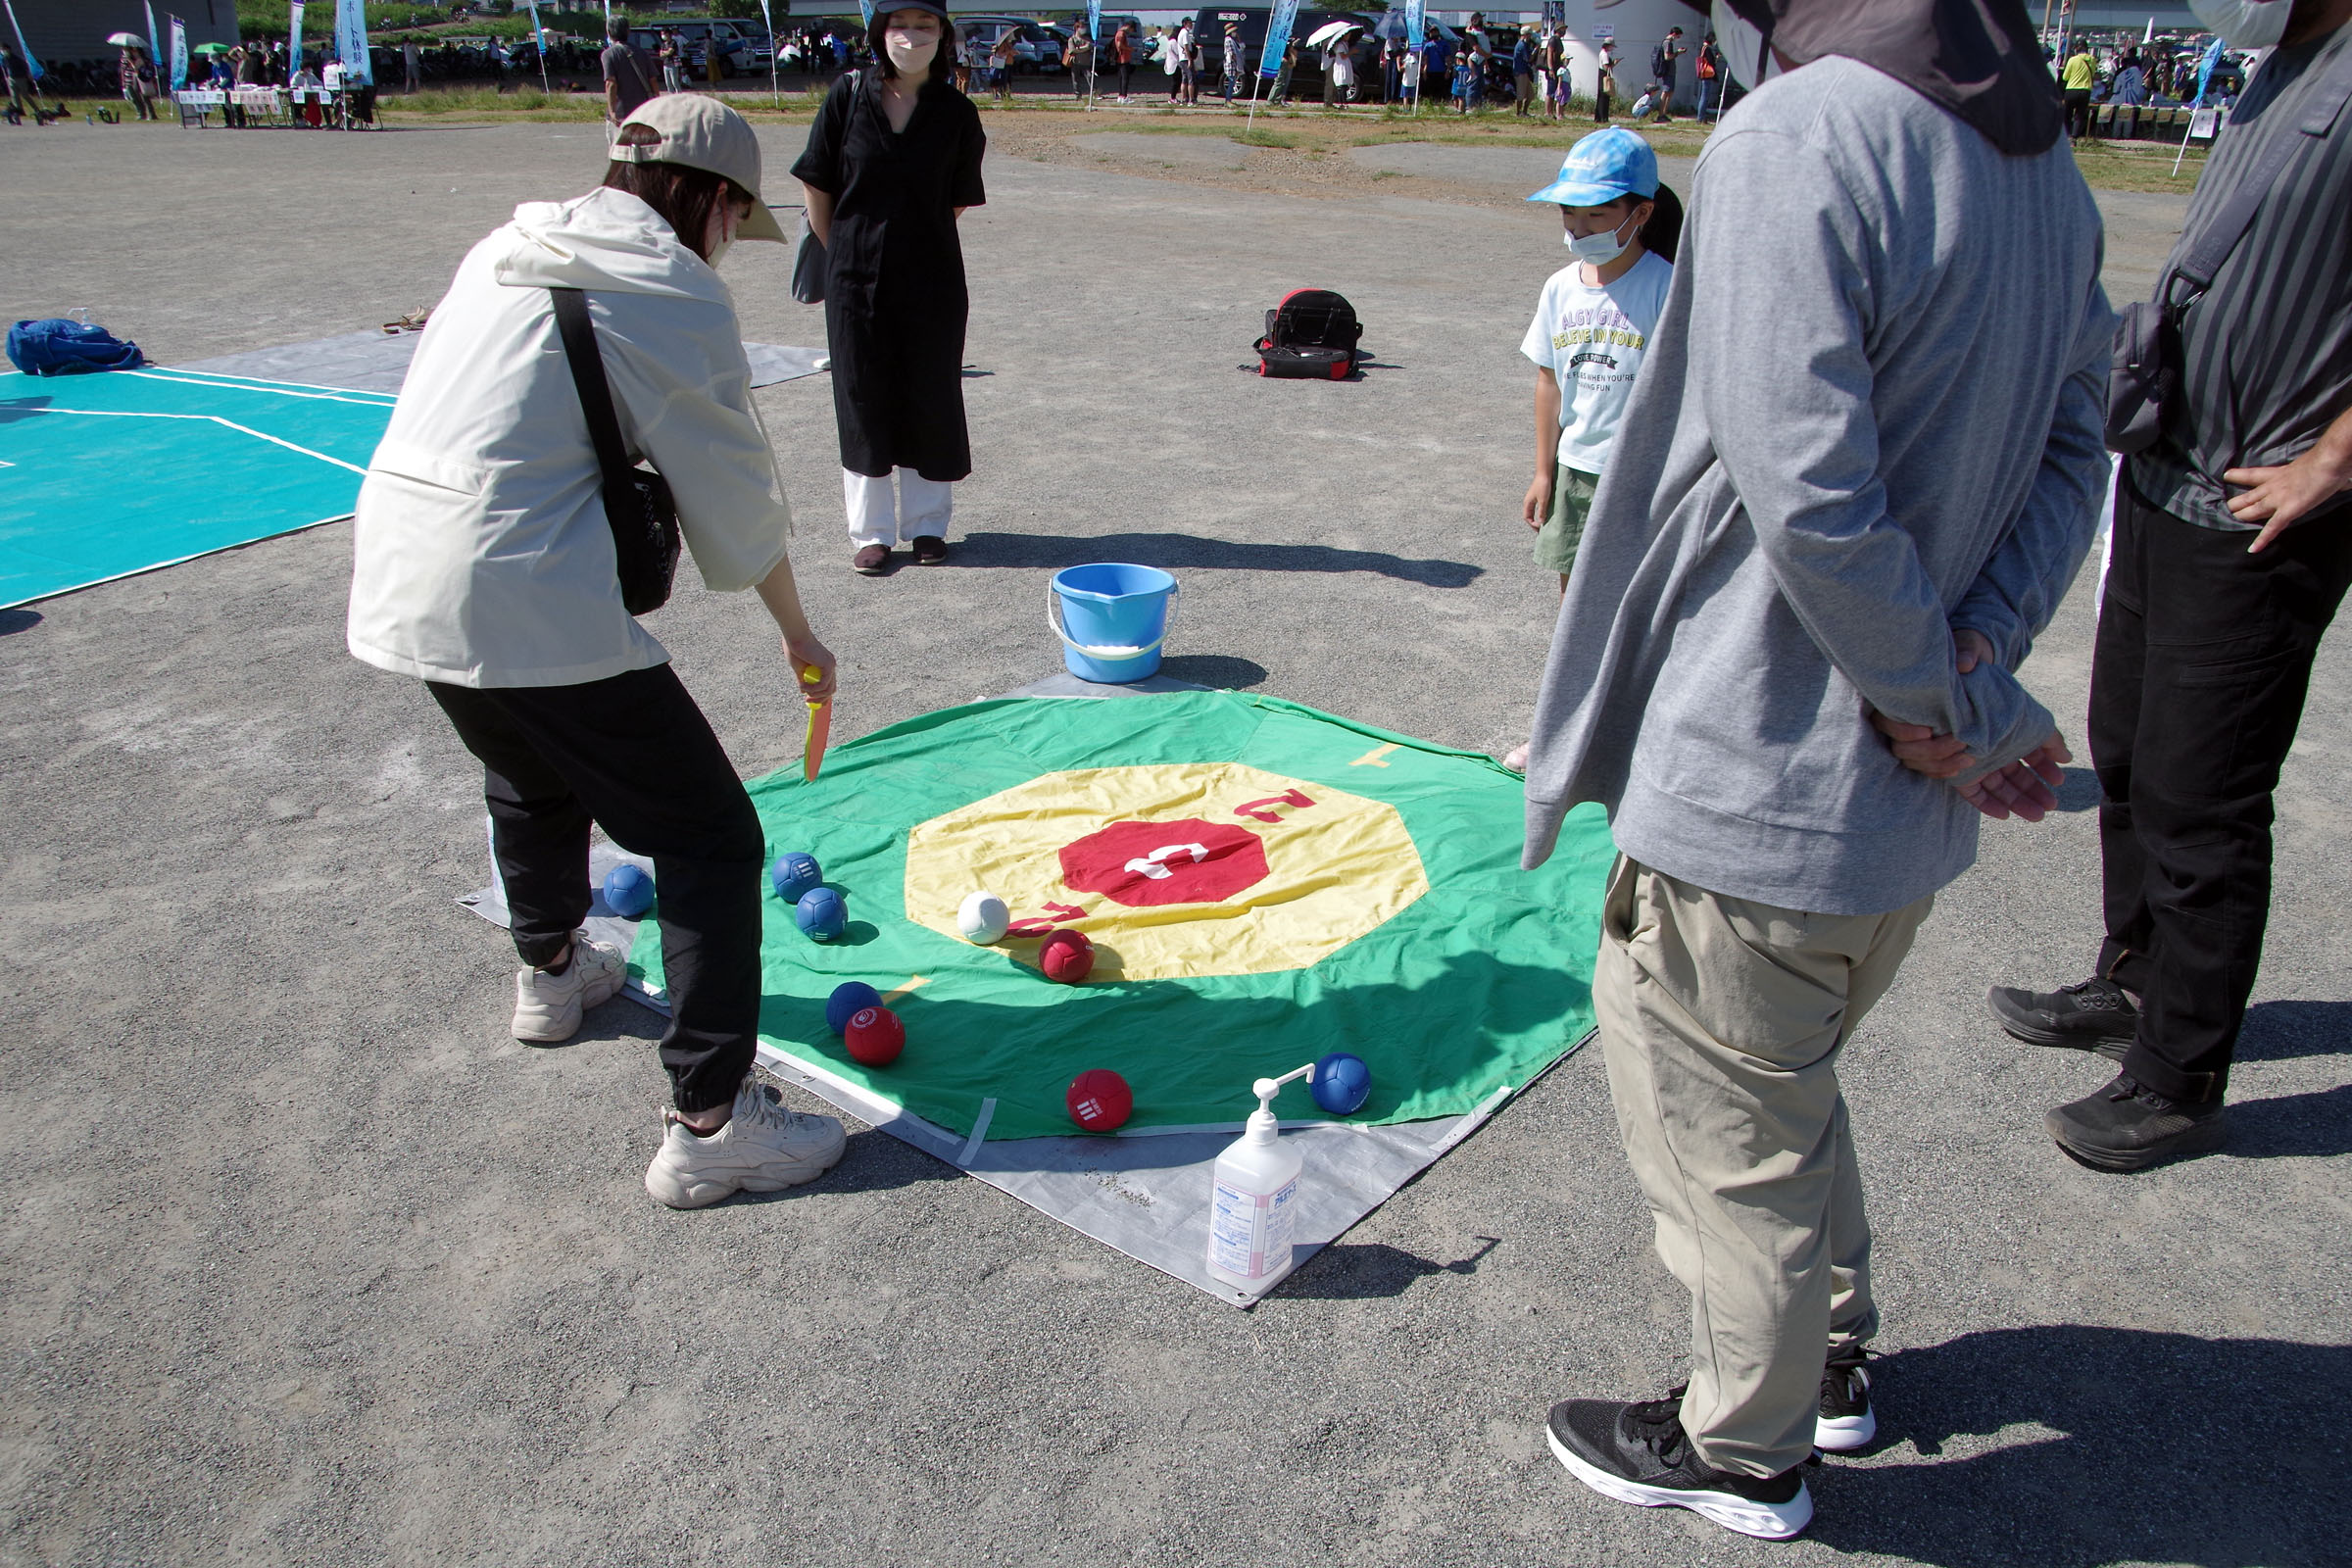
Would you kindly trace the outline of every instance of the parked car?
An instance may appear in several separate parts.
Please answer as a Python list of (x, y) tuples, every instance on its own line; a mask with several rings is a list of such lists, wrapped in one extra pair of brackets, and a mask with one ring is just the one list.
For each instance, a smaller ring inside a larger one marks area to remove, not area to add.
[(1007, 16), (959, 16), (956, 21), (964, 45), (966, 58), (980, 65), (1007, 29), (1015, 34), (1013, 70), (1016, 74), (1035, 74), (1050, 67), (1059, 69), (1059, 45), (1031, 19)]
[(771, 46), (758, 24), (724, 19), (687, 18), (665, 19), (655, 24), (632, 24), (628, 33), (631, 45), (650, 52), (658, 51), (663, 31), (676, 36), (690, 73), (701, 74), (714, 39), (720, 54), (722, 75), (763, 74), (768, 70)]

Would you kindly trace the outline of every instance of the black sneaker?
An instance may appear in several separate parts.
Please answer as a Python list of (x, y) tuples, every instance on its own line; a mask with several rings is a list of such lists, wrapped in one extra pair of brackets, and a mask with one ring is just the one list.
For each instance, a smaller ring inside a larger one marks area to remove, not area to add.
[(1869, 1396), (1870, 1377), (1864, 1363), (1869, 1352), (1857, 1344), (1833, 1351), (1826, 1362), (1820, 1393), (1814, 1446), (1825, 1452), (1849, 1452), (1864, 1448), (1876, 1439), (1877, 1424)]
[(2226, 1138), (2225, 1106), (2218, 1101), (2207, 1103), (2180, 1102), (2161, 1095), (2126, 1075), (2120, 1075), (2099, 1092), (2047, 1112), (2044, 1123), (2061, 1149), (2082, 1163), (2105, 1171), (2130, 1171), (2221, 1148)]
[(1691, 1448), (1679, 1420), (1680, 1389), (1664, 1399), (1633, 1403), (1588, 1399), (1563, 1400), (1550, 1410), (1546, 1431), (1551, 1450), (1578, 1480), (1602, 1495), (1646, 1507), (1685, 1507), (1733, 1532), (1763, 1539), (1786, 1540), (1801, 1533), (1812, 1520), (1813, 1506), (1805, 1482), (1796, 1468), (1767, 1479), (1713, 1470)]
[(2093, 1052), (2120, 1062), (2134, 1038), (2139, 1013), (2129, 993), (2110, 979), (2093, 978), (2045, 994), (2010, 987), (1995, 987), (1988, 994), (1989, 1008), (2008, 1034), (2030, 1044)]

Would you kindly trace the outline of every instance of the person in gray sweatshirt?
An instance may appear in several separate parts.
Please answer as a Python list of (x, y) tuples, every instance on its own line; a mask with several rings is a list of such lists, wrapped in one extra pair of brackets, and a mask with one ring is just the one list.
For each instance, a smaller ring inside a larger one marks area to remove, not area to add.
[(1812, 1450), (1862, 1447), (1876, 1433), (1862, 1348), (1876, 1330), (1859, 1173), (1835, 1065), (1841, 1046), (1892, 980), (1936, 892), (1973, 862), (1980, 814), (2040, 816), (2068, 751), (2017, 671), (2086, 555), (2109, 473), (2100, 434), (2113, 319), (2100, 285), (2102, 221), (2060, 135), (2061, 102), (2020, 0), (1721, 0), (1712, 20), (1733, 73), (1752, 87), (1700, 154), (1680, 264), (1567, 588), (1531, 733), (1525, 862), (1543, 863), (1568, 809), (1604, 807), (1621, 853), (1607, 890), (1592, 992), (1623, 1144), (1654, 1215), (1658, 1251), (1694, 1299), (1690, 1385), (1654, 1401), (1568, 1398), (1549, 1412), (1549, 1445), (1580, 1481), (1619, 1500), (1689, 1507), (1734, 1531), (1779, 1539), (1803, 1530), (1812, 1510), (1800, 1470)]

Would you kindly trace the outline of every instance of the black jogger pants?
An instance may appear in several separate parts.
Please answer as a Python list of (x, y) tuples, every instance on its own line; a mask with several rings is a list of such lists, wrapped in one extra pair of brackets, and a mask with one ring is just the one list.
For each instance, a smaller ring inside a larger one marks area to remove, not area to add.
[(691, 1112), (729, 1103), (753, 1062), (760, 1000), (762, 831), (747, 792), (701, 711), (668, 665), (664, 664), (574, 686), (478, 689), (428, 681), (429, 690), (485, 772), (484, 791), (516, 951), (533, 966), (554, 958), (590, 909), (589, 834), (592, 820), (623, 849), (653, 858), (670, 1021), (660, 1050), (678, 1109)]
[(2128, 464), (2118, 489), (2112, 559), (2097, 634), (2089, 707), (2089, 743), (2102, 797), (2099, 814), (2106, 932), (2097, 971), (2140, 995), (2138, 1033), (2122, 1070), (2162, 1095), (2194, 1102), (2221, 1099), (2262, 953), (2271, 897), (2273, 793), (2297, 730), (2318, 647), (2352, 579), (2352, 526), (2336, 515), (2287, 529), (2258, 556), (2246, 553), (2254, 534), (2204, 528), (2153, 507), (2134, 490)]

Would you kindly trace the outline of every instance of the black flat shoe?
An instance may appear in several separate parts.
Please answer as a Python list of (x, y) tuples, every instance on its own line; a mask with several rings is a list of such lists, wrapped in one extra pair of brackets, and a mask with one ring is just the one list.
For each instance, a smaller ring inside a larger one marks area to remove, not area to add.
[(948, 555), (948, 546), (944, 538), (936, 536), (918, 536), (909, 543), (913, 562), (919, 565), (934, 565), (944, 563)]

